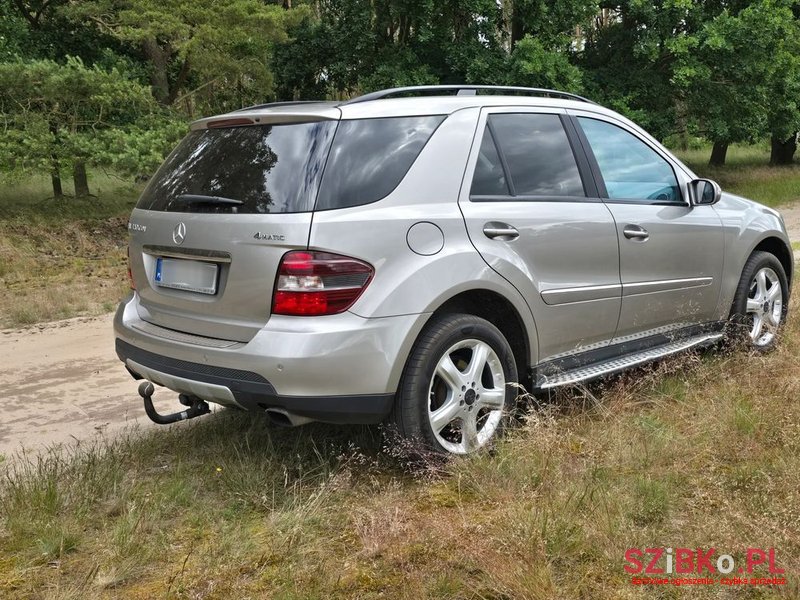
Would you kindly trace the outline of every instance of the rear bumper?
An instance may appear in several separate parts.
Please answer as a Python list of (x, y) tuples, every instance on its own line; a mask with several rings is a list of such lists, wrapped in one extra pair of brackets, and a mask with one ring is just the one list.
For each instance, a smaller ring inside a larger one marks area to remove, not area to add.
[(390, 411), (403, 366), (412, 344), (427, 319), (427, 315), (410, 315), (373, 319), (367, 319), (348, 313), (326, 317), (298, 318), (273, 316), (251, 341), (221, 348), (203, 343), (203, 338), (175, 335), (169, 330), (152, 326), (138, 318), (138, 298), (135, 294), (119, 306), (114, 323), (117, 355), (134, 377), (147, 379), (180, 393), (190, 394), (211, 402), (236, 405), (249, 410), (279, 409), (308, 419), (339, 423), (373, 423), (382, 421)]

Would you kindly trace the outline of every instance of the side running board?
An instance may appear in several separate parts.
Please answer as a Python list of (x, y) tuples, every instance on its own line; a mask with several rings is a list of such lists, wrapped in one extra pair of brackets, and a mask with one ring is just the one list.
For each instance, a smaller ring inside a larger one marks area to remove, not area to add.
[(709, 345), (723, 338), (723, 333), (706, 333), (701, 335), (694, 336), (620, 357), (566, 371), (537, 376), (535, 388), (542, 390), (584, 382), (622, 371), (632, 367), (660, 359), (673, 354), (692, 348)]

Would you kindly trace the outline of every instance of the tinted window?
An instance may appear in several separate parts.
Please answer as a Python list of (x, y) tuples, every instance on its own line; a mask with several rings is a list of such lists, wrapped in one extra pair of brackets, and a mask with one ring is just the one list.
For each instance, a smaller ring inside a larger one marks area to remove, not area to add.
[(529, 195), (544, 196), (585, 196), (581, 179), (573, 153), (559, 117), (551, 114), (496, 114), (489, 117), (489, 122), (494, 131), (495, 137), (507, 163), (513, 187), (513, 193), (519, 196)]
[(612, 124), (594, 119), (581, 117), (579, 120), (597, 161), (608, 192), (608, 197), (612, 199), (620, 199), (664, 201), (682, 201), (675, 174), (668, 162), (641, 140), (623, 129)]
[(479, 196), (483, 195), (487, 196), (498, 195), (505, 196), (509, 195), (509, 189), (506, 180), (504, 170), (490, 131), (488, 127), (484, 132), (483, 138), (476, 165), (471, 188), (471, 195)]
[[(324, 163), (336, 126), (334, 121), (312, 123), (256, 126), (197, 130), (190, 132), (161, 166), (141, 196), (136, 208), (182, 212), (273, 213), (304, 212), (312, 209)], [(239, 200), (242, 204), (237, 206), (201, 201), (208, 196)]]
[(391, 193), (403, 178), (437, 127), (443, 120), (444, 116), (420, 116), (416, 117), (384, 118), (341, 121), (338, 127), (325, 171), (316, 206), (317, 210), (340, 208), (361, 205), (377, 201)]

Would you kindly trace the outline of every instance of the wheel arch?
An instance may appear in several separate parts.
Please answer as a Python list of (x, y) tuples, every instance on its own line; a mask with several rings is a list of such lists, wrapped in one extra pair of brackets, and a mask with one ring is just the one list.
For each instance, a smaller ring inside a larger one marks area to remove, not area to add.
[(774, 236), (770, 236), (762, 239), (753, 247), (747, 258), (757, 251), (763, 251), (774, 255), (782, 265), (787, 278), (789, 291), (791, 288), (794, 266), (793, 254), (791, 250), (782, 239)]
[(498, 292), (481, 288), (477, 288), (459, 292), (442, 303), (431, 313), (426, 323), (443, 314), (452, 313), (466, 313), (485, 319), (499, 329), (510, 345), (517, 365), (518, 374), (520, 379), (519, 383), (527, 387), (529, 383), (528, 378), (529, 368), (532, 355), (531, 340), (532, 336), (522, 316), (511, 301)]

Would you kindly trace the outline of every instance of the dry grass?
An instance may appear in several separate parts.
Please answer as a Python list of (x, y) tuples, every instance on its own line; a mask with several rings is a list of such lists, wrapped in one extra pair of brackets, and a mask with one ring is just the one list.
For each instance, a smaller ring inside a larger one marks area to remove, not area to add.
[(59, 203), (47, 198), (47, 180), (35, 179), (25, 182), (0, 182), (0, 287), (0, 328), (18, 326), (88, 314), (99, 314), (113, 309), (127, 287), (125, 275), (127, 216), (135, 200), (136, 190), (113, 178), (97, 177), (94, 185), (100, 196), (83, 200), (68, 198)]
[(258, 417), (227, 410), (197, 421), (143, 435), (135, 433), (89, 447), (55, 450), (44, 456), (8, 461), (0, 500), (0, 598), (457, 598), (504, 599), (683, 597), (687, 590), (668, 586), (648, 589), (633, 586), (622, 568), (625, 548), (661, 546), (717, 549), (741, 560), (747, 547), (775, 547), (789, 587), (731, 589), (718, 586), (691, 589), (693, 598), (798, 598), (800, 590), (800, 327), (792, 318), (780, 349), (762, 357), (739, 352), (688, 356), (556, 399), (537, 409), (490, 453), (423, 467), (383, 448), (378, 428), (311, 426), (292, 430), (274, 429)]

